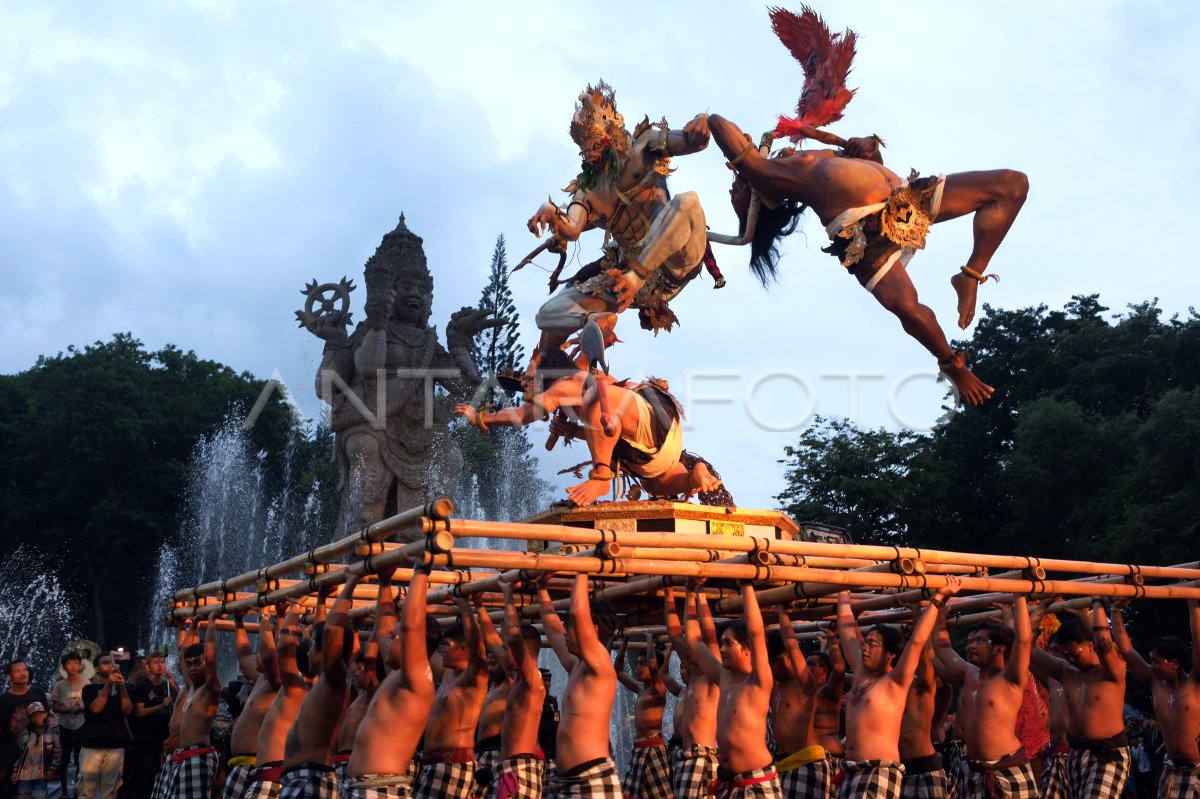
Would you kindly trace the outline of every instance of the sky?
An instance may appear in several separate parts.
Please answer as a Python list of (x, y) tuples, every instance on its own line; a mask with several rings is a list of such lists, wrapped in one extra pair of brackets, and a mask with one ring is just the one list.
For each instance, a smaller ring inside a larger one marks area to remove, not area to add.
[[(18, 373), (46, 356), (128, 331), (154, 350), (170, 343), (265, 379), (277, 371), (310, 417), (321, 411), (311, 388), (322, 344), (294, 323), (305, 283), (350, 277), (362, 286), (362, 265), (402, 214), (424, 242), (435, 284), (433, 322), (443, 331), (452, 311), (478, 302), (498, 235), (505, 236), (510, 265), (538, 244), (524, 223), (548, 196), (559, 202), (580, 161), (566, 130), (576, 96), (589, 81), (608, 80), (629, 128), (645, 116), (680, 127), (700, 112), (720, 113), (757, 135), (794, 108), (804, 76), (773, 34), (762, 2), (609, 3), (198, 2), (0, 3), (0, 373)], [(1002, 280), (982, 286), (980, 299), (997, 307), (1061, 306), (1074, 295), (1097, 293), (1113, 313), (1156, 297), (1166, 314), (1187, 314), (1200, 283), (1189, 263), (1199, 184), (1200, 6), (1170, 2), (815, 3), (833, 29), (853, 28), (861, 37), (850, 85), (859, 91), (833, 132), (846, 136), (878, 133), (886, 140), (885, 161), (901, 175), (1010, 167), (1029, 174), (1030, 198), (991, 265)], [(862, 426), (927, 430), (944, 414), (946, 384), (936, 383), (933, 359), (826, 254), (820, 224), (810, 218), (784, 245), (779, 282), (765, 289), (750, 276), (746, 249), (715, 247), (729, 285), (720, 291), (698, 278), (672, 304), (683, 325), (655, 338), (624, 318), (610, 359), (618, 376), (667, 378), (689, 412), (684, 445), (714, 461), (741, 506), (771, 508), (784, 482), (780, 457), (815, 415), (848, 417)], [(970, 221), (939, 224), (909, 269), (922, 298), (954, 336), (954, 295), (947, 281), (970, 253)], [(713, 231), (736, 232), (727, 196), (730, 175), (716, 146), (673, 161), (672, 192), (697, 191)], [(554, 259), (543, 257), (511, 279), (527, 351), (537, 342), (533, 321)], [(591, 232), (571, 252), (575, 266), (596, 258), (601, 236)], [(559, 468), (586, 457), (578, 448), (541, 459), (547, 479)], [(362, 319), (362, 288), (354, 293), (355, 319)]]

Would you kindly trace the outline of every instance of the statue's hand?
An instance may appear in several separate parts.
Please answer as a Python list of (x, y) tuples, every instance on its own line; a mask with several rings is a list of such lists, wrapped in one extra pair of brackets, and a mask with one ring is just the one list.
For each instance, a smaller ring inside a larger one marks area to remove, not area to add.
[(327, 313), (309, 312), (298, 309), (295, 313), (300, 325), (314, 335), (328, 342), (335, 343), (346, 340), (347, 336), (346, 330), (350, 314), (337, 311), (332, 311)]
[(503, 317), (494, 317), (491, 310), (484, 310), (468, 307), (464, 307), (453, 314), (447, 326), (447, 342), (452, 349), (459, 345), (466, 345), (480, 332), (486, 329), (495, 328), (508, 324), (509, 320)]
[(707, 144), (710, 138), (710, 133), (708, 125), (708, 117), (707, 113), (701, 113), (683, 127), (684, 144), (690, 149), (703, 149)]
[(632, 271), (623, 271), (614, 269), (609, 271), (609, 275), (613, 280), (612, 288), (619, 302), (618, 313), (627, 309), (632, 303), (637, 293), (645, 284), (644, 280)]
[(534, 215), (529, 219), (528, 228), (532, 234), (540, 238), (543, 232), (548, 230), (557, 235), (560, 211), (556, 205), (550, 202), (542, 204)]

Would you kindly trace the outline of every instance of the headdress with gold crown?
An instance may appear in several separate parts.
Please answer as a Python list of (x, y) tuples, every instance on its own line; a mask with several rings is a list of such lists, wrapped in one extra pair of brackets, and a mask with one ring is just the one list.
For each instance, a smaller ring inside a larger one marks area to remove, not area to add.
[(614, 89), (601, 79), (596, 86), (590, 85), (579, 95), (569, 130), (572, 140), (583, 150), (592, 140), (601, 139), (607, 142), (600, 169), (586, 162), (580, 175), (572, 185), (578, 188), (591, 188), (602, 172), (615, 179), (621, 161), (628, 155), (631, 145), (630, 137), (624, 126), (623, 116), (616, 109)]

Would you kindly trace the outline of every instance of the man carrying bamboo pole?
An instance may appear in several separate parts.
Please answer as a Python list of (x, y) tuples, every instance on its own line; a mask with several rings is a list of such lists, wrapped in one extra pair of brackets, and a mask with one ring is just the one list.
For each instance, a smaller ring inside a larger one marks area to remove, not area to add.
[(286, 738), (280, 793), (281, 799), (336, 799), (338, 789), (333, 767), (330, 763), (334, 742), (345, 711), (349, 693), (347, 660), (353, 648), (349, 638), (355, 634), (348, 618), (358, 577), (347, 572), (345, 582), (326, 619), (322, 637), (320, 675), (305, 697)]
[(823, 748), (816, 740), (813, 725), (819, 693), (823, 687), (810, 669), (797, 640), (785, 605), (779, 605), (779, 628), (767, 637), (775, 686), (771, 695), (771, 714), (777, 754), (776, 768), (779, 772), (782, 795), (787, 799), (829, 799), (831, 790), (829, 765)]
[(549, 782), (545, 794), (548, 799), (620, 799), (622, 795), (618, 772), (610, 755), (609, 730), (617, 681), (608, 646), (615, 624), (615, 616), (606, 603), (592, 599), (589, 595), (587, 574), (575, 574), (567, 627), (554, 611), (545, 583), (539, 584), (539, 604), (543, 628), (552, 647), (569, 676), (561, 701), (561, 717), (556, 738), (557, 772)]
[[(1158, 794), (1163, 799), (1183, 799), (1200, 794), (1200, 657), (1200, 604), (1195, 600), (1187, 600), (1192, 645), (1190, 650), (1182, 640), (1173, 636), (1160, 638), (1151, 646), (1149, 663), (1134, 649), (1125, 628), (1121, 602), (1113, 608), (1113, 636), (1118, 649), (1135, 677), (1151, 687), (1156, 717), (1163, 736), (1166, 753)], [(1190, 672), (1184, 668), (1190, 657), (1192, 665)]]
[(541, 636), (533, 626), (519, 622), (511, 583), (501, 581), (505, 612), (504, 623), (504, 641), (514, 666), (514, 674), (503, 716), (500, 737), (499, 762), (488, 795), (489, 799), (541, 799), (543, 792), (545, 757), (538, 743), (539, 728), (546, 696), (546, 685), (538, 666), (538, 657), (541, 647)]
[(831, 787), (840, 771), (840, 765), (843, 755), (843, 747), (841, 735), (841, 710), (846, 671), (841, 649), (832, 630), (825, 629), (820, 651), (809, 654), (806, 659), (807, 665), (817, 682), (822, 686), (817, 695), (813, 726), (815, 742), (821, 745), (826, 753), (826, 760), (829, 768)]
[(445, 673), (438, 683), (433, 707), (427, 727), (421, 759), (422, 766), (412, 794), (420, 799), (471, 799), (475, 788), (475, 734), (487, 692), (488, 680), (487, 661), (475, 611), (462, 596), (457, 596), (455, 601), (459, 609), (461, 622), (445, 631), (439, 648)]
[[(276, 650), (271, 620), (263, 613), (259, 622), (259, 645), (255, 658), (257, 675), (249, 696), (232, 728), (227, 775), (221, 799), (241, 799), (249, 785), (256, 767), (257, 741), (262, 722), (280, 687)], [(240, 651), (242, 647), (241, 638), (245, 634), (240, 615), (235, 614), (235, 621), (238, 625), (237, 642)]]
[[(720, 635), (720, 660), (716, 659), (706, 645), (693, 645), (692, 654), (710, 680), (719, 681), (720, 689), (717, 735), (719, 766), (715, 793), (718, 799), (741, 799), (745, 797), (780, 798), (779, 780), (766, 740), (766, 722), (773, 684), (764, 626), (756, 595), (750, 582), (742, 584), (743, 618), (727, 623)], [(708, 603), (702, 594), (697, 601), (701, 609)]]
[[(293, 601), (281, 622), (276, 652), (280, 686), (262, 721), (257, 741), (257, 767), (242, 799), (275, 799), (279, 796), (287, 735), (295, 720), (308, 689), (305, 673), (309, 670), (308, 659), (317, 657), (323, 625), (324, 593), (318, 595), (317, 616), (323, 620), (314, 626), (313, 636), (302, 649), (300, 618), (304, 608), (302, 604)], [(299, 664), (302, 657), (305, 661), (303, 667)]]
[(660, 662), (665, 666), (666, 660), (658, 650), (653, 634), (647, 634), (645, 652), (637, 658), (635, 677), (625, 672), (624, 665), (629, 639), (623, 639), (616, 656), (618, 682), (637, 695), (635, 707), (635, 737), (630, 764), (622, 783), (625, 799), (668, 799), (671, 795), (670, 771), (666, 745), (662, 730), (666, 698), (666, 685), (660, 670)]
[(715, 660), (719, 658), (719, 645), (715, 627), (707, 601), (703, 605), (704, 615), (699, 615), (696, 598), (698, 583), (690, 580), (686, 588), (684, 618), (681, 625), (678, 615), (673, 588), (667, 584), (663, 589), (667, 629), (681, 662), (681, 675), (685, 675), (686, 684), (677, 706), (674, 731), (679, 740), (678, 747), (672, 751), (671, 776), (674, 799), (701, 799), (709, 795), (709, 788), (717, 774), (718, 760), (716, 744), (717, 714), (720, 695), (720, 679), (713, 680), (701, 669), (692, 653), (695, 647), (705, 646)]
[(385, 646), (390, 645), (392, 632), (397, 618), (390, 582), (380, 581), (378, 585), (373, 627), (368, 639), (355, 656), (355, 664), (351, 671), (351, 677), (356, 693), (345, 713), (331, 761), (340, 790), (345, 780), (347, 764), (351, 756), (356, 735), (375, 693), (384, 677), (380, 648), (380, 641)]
[[(480, 603), (476, 607), (479, 626), (486, 649), (488, 688), (475, 737), (476, 769), (475, 778), (477, 786), (474, 794), (481, 799), (487, 795), (489, 787), (496, 777), (500, 758), (501, 736), (505, 709), (509, 700), (515, 669), (513, 658), (496, 628), (487, 609)], [(473, 599), (478, 598), (480, 594), (473, 594)]]
[(217, 671), (216, 620), (211, 618), (207, 621), (203, 644), (192, 644), (183, 652), (183, 663), (192, 686), (184, 703), (181, 718), (179, 747), (169, 757), (163, 768), (170, 770), (166, 782), (161, 785), (167, 796), (177, 799), (204, 799), (211, 795), (218, 755), (211, 743), (211, 726), (217, 711), (222, 687)]
[(864, 635), (860, 630), (850, 604), (850, 591), (839, 591), (837, 617), (838, 633), (843, 653), (854, 676), (846, 710), (846, 756), (842, 763), (845, 775), (838, 792), (839, 799), (860, 797), (899, 799), (904, 768), (900, 762), (899, 742), (904, 704), (923, 649), (933, 630), (938, 610), (961, 588), (961, 581), (953, 575), (947, 575), (943, 586), (938, 589), (929, 605), (917, 619), (906, 645), (896, 629), (880, 625), (873, 627)]
[[(1061, 683), (1067, 700), (1069, 751), (1066, 770), (1066, 786), (1068, 799), (1108, 799), (1121, 796), (1128, 776), (1130, 758), (1123, 717), (1126, 676), (1126, 665), (1115, 647), (1102, 600), (1094, 598), (1090, 616), (1092, 631), (1088, 631), (1082, 621), (1068, 618), (1050, 640), (1060, 654), (1056, 658), (1040, 648), (1033, 649), (1032, 660), (1045, 674)], [(1033, 612), (1031, 622), (1035, 628), (1053, 600), (1040, 602)]]
[[(343, 786), (345, 799), (409, 799), (412, 794), (408, 770), (430, 715), (435, 693), (430, 671), (426, 638), (426, 599), (429, 569), (417, 566), (403, 601), (398, 634), (387, 640), (380, 632), (379, 643), (391, 670), (376, 690), (356, 735)], [(387, 601), (390, 605), (390, 581), (395, 568), (379, 569), (380, 593), (387, 591)]]
[(1027, 681), (1032, 635), (1026, 599), (1020, 595), (1012, 597), (1014, 630), (992, 622), (985, 622), (968, 632), (964, 659), (952, 648), (944, 617), (940, 612), (934, 635), (934, 648), (947, 680), (959, 689), (959, 717), (965, 720), (963, 732), (969, 758), (959, 783), (961, 795), (969, 799), (1037, 799), (1038, 788), (1026, 751), (1014, 732)]
[(901, 789), (901, 799), (942, 799), (948, 795), (947, 775), (933, 742), (932, 732), (936, 708), (937, 683), (933, 663), (933, 649), (928, 640), (921, 648), (918, 663), (905, 701), (898, 744), (901, 762), (904, 767)]

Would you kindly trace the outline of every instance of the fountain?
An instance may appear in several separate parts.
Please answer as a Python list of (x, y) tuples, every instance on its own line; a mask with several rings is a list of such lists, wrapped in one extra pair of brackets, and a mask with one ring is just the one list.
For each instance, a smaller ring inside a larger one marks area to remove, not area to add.
[(58, 658), (64, 646), (76, 631), (70, 597), (60, 584), (55, 571), (43, 557), (20, 544), (0, 565), (0, 663), (22, 658), (31, 670), (35, 683), (48, 687), (58, 667)]

